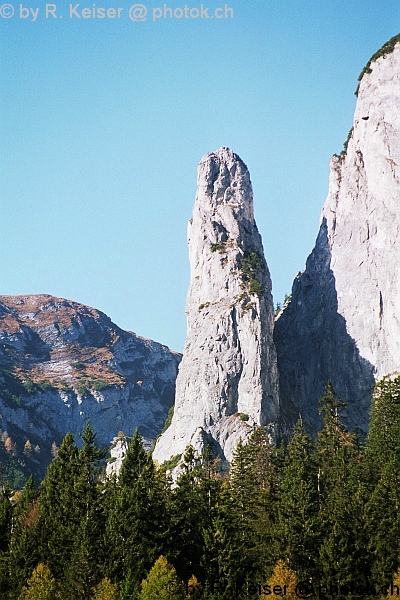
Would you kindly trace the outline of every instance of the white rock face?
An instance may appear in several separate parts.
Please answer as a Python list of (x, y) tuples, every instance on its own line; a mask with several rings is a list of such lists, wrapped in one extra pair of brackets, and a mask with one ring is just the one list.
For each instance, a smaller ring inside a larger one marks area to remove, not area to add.
[(387, 374), (400, 371), (400, 66), (400, 45), (396, 44), (393, 52), (371, 63), (372, 72), (363, 75), (359, 90), (352, 132), (345, 156), (332, 157), (329, 193), (322, 212), (320, 233), (305, 270), (294, 282), (291, 302), (278, 318), (275, 331), (283, 404), (295, 414), (302, 412), (311, 421), (316, 421), (317, 401), (329, 377), (339, 395), (349, 403), (349, 425), (367, 426), (369, 403), (374, 382)]
[(153, 456), (161, 463), (173, 455), (182, 453), (190, 442), (199, 452), (209, 442), (221, 456), (229, 460), (240, 438), (246, 440), (255, 426), (275, 423), (278, 410), (278, 392), (276, 356), (272, 335), (273, 327), (273, 307), (270, 276), (263, 254), (262, 242), (254, 220), (252, 188), (248, 169), (238, 156), (226, 147), (205, 155), (199, 164), (197, 193), (192, 217), (188, 227), (189, 254), (191, 274), (186, 306), (187, 322), (187, 338), (176, 384), (175, 411), (171, 425), (158, 441)]
[(329, 194), (322, 213), (327, 223), (329, 244), (332, 256), (331, 263), (335, 276), (338, 293), (338, 310), (346, 319), (347, 330), (356, 343), (361, 355), (373, 365), (376, 379), (400, 368), (400, 363), (400, 103), (400, 44), (395, 51), (372, 65), (372, 73), (364, 75), (360, 87), (354, 119), (354, 128), (344, 160), (332, 158)]
[(111, 477), (114, 473), (118, 476), (124, 459), (127, 453), (128, 447), (128, 443), (126, 439), (127, 438), (119, 439), (116, 436), (113, 440), (113, 443), (110, 450), (110, 459), (107, 464), (106, 469), (107, 476)]
[[(125, 435), (120, 437), (116, 436), (113, 438), (110, 450), (110, 458), (107, 462), (106, 469), (106, 473), (109, 477), (114, 474), (119, 475), (123, 461), (124, 460), (128, 450), (129, 439)], [(142, 437), (142, 441), (144, 449), (149, 452), (151, 449), (153, 443), (152, 439)]]

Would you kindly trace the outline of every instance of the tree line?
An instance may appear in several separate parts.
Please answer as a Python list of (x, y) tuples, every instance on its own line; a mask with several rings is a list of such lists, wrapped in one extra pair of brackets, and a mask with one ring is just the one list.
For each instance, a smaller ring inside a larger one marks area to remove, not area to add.
[(270, 597), (303, 598), (308, 597), (362, 600), (400, 596), (400, 377), (383, 380), (376, 385), (372, 404), (370, 427), (366, 441), (362, 443), (357, 432), (350, 433), (343, 424), (343, 405), (329, 382), (319, 405), (323, 426), (314, 440), (306, 432), (300, 419), (289, 441), (274, 446), (264, 428), (256, 429), (247, 445), (239, 443), (228, 474), (208, 447), (200, 458), (189, 445), (184, 455), (180, 475), (173, 486), (168, 472), (157, 466), (144, 448), (138, 430), (131, 440), (118, 477), (105, 477), (104, 452), (96, 446), (94, 432), (88, 423), (82, 435), (83, 445), (79, 449), (71, 433), (67, 434), (38, 489), (31, 476), (22, 492), (14, 492), (6, 484), (0, 495), (0, 598), (6, 600), (198, 600), (244, 600)]

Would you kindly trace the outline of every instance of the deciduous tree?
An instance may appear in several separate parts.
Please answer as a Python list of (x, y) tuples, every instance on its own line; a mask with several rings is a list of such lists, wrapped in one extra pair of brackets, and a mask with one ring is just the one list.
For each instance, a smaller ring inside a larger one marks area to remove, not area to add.
[(184, 583), (178, 579), (175, 568), (170, 564), (164, 556), (160, 556), (155, 563), (145, 580), (143, 580), (139, 597), (139, 600), (185, 600), (186, 596)]
[(18, 600), (61, 600), (61, 599), (57, 591), (57, 586), (55, 580), (52, 576), (50, 571), (46, 565), (42, 563), (40, 563), (33, 572), (27, 583), (26, 587), (23, 588)]

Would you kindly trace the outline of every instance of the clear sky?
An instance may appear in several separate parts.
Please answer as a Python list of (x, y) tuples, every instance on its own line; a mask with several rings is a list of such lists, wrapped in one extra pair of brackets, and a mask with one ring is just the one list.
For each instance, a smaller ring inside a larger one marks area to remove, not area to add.
[[(255, 212), (273, 282), (274, 302), (281, 301), (314, 245), (321, 209), (327, 194), (330, 156), (340, 152), (352, 124), (358, 75), (372, 54), (400, 30), (400, 0), (229, 0), (226, 13), (224, 0), (205, 0), (201, 18), (201, 2), (145, 0), (146, 20), (130, 20), (131, 0), (105, 0), (74, 2), (55, 0), (46, 8), (45, 0), (10, 0), (10, 6), (2, 5), (0, 20), (0, 224), (0, 294), (47, 293), (81, 302), (105, 311), (118, 325), (182, 351), (186, 326), (184, 308), (189, 276), (186, 233), (195, 195), (197, 165), (203, 154), (225, 145), (237, 152), (250, 169), (254, 192)], [(131, 10), (131, 18), (144, 17), (143, 7)], [(96, 17), (83, 18), (94, 10)]]

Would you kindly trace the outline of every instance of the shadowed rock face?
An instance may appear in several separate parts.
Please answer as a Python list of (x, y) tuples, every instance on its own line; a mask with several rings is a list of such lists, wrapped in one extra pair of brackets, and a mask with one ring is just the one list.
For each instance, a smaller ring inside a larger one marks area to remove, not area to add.
[(315, 429), (317, 421), (317, 401), (329, 378), (341, 399), (349, 401), (347, 424), (367, 429), (368, 411), (374, 382), (385, 375), (400, 371), (400, 46), (396, 44), (393, 52), (380, 57), (370, 65), (372, 72), (364, 74), (360, 84), (352, 131), (345, 155), (332, 157), (329, 192), (322, 212), (320, 232), (305, 269), (294, 281), (291, 301), (277, 318), (274, 337), (278, 356), (283, 422), (292, 423), (300, 414)]
[(188, 227), (188, 238), (191, 275), (186, 307), (187, 321), (187, 337), (176, 385), (175, 413), (171, 425), (158, 441), (153, 456), (160, 462), (184, 451), (189, 442), (200, 451), (209, 442), (223, 458), (230, 459), (240, 437), (245, 441), (256, 425), (265, 425), (276, 422), (278, 410), (278, 393), (276, 355), (272, 337), (273, 323), (273, 308), (270, 276), (264, 257), (261, 239), (254, 220), (252, 188), (248, 169), (239, 157), (226, 147), (205, 155), (199, 164), (197, 192), (192, 218)]
[(7, 432), (17, 444), (20, 454), (27, 439), (41, 447), (40, 457), (43, 464), (49, 461), (52, 442), (59, 443), (67, 432), (71, 431), (79, 442), (79, 434), (88, 418), (97, 433), (96, 442), (107, 447), (120, 429), (127, 435), (132, 435), (137, 426), (145, 438), (155, 438), (161, 429), (174, 398), (177, 369), (181, 356), (162, 345), (119, 328), (102, 312), (75, 302), (46, 295), (23, 296), (0, 296), (0, 429)]
[(323, 395), (325, 386), (330, 378), (338, 395), (349, 402), (347, 419), (348, 425), (353, 429), (356, 425), (366, 431), (368, 422), (368, 412), (374, 384), (373, 366), (361, 356), (355, 341), (348, 333), (345, 319), (338, 311), (338, 303), (335, 276), (331, 268), (331, 253), (327, 236), (327, 226), (325, 218), (321, 225), (315, 248), (307, 260), (306, 269), (296, 277), (293, 284), (291, 300), (279, 314), (276, 320), (274, 333), (280, 376), (280, 397), (281, 403), (280, 434), (287, 435), (300, 415), (313, 433), (322, 426), (318, 412), (318, 400)]

